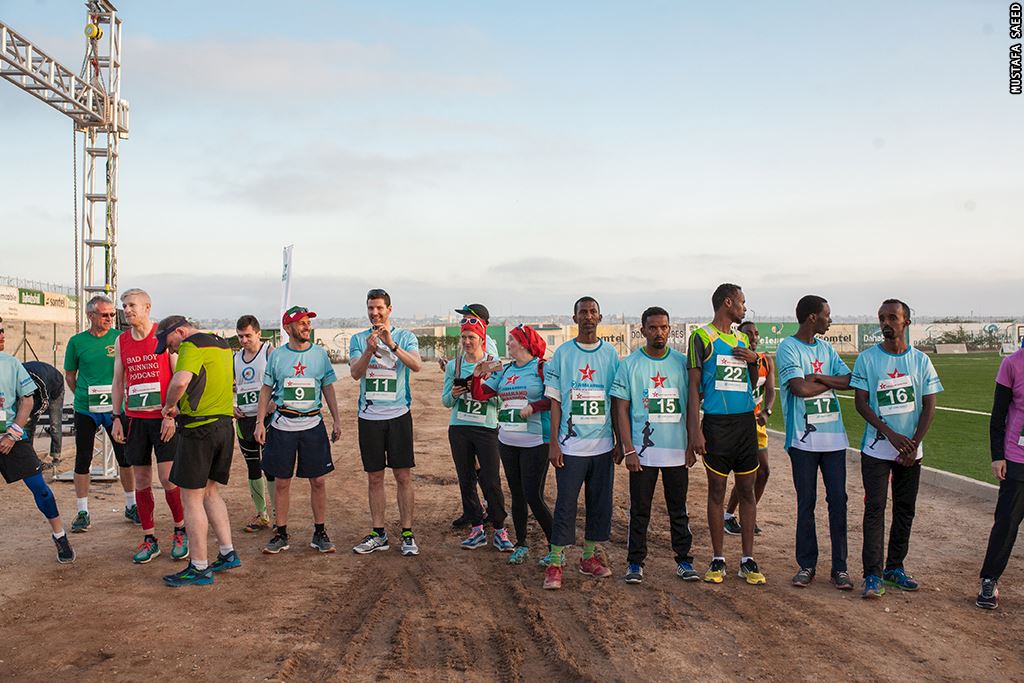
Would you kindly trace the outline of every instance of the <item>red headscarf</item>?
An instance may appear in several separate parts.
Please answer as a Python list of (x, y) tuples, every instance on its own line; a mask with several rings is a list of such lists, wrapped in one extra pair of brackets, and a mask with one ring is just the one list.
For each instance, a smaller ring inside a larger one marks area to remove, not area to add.
[(467, 322), (461, 325), (461, 332), (469, 331), (475, 334), (481, 338), (481, 340), (486, 340), (486, 325), (482, 319), (477, 319), (476, 323)]
[(541, 335), (528, 325), (519, 325), (511, 330), (510, 335), (525, 348), (530, 352), (532, 356), (539, 358), (543, 358), (546, 350), (546, 343)]

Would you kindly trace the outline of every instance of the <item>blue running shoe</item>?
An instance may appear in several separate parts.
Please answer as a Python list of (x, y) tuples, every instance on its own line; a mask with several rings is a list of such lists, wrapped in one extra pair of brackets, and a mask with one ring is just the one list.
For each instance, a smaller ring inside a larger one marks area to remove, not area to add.
[(628, 566), (627, 571), (624, 577), (624, 581), (629, 584), (640, 584), (643, 580), (643, 567), (637, 563), (629, 563)]
[(509, 540), (507, 529), (503, 528), (494, 531), (492, 545), (500, 552), (513, 552), (515, 545)]
[(214, 575), (211, 567), (201, 570), (196, 569), (194, 565), (190, 562), (187, 567), (183, 570), (174, 574), (164, 576), (163, 579), (166, 584), (171, 587), (181, 587), (189, 585), (211, 585), (214, 581)]
[(864, 578), (864, 586), (862, 594), (862, 598), (869, 599), (877, 599), (884, 595), (885, 589), (881, 577), (874, 575), (870, 575)]
[(691, 563), (683, 561), (678, 563), (677, 566), (676, 575), (684, 581), (699, 581), (701, 577), (694, 568)]
[(883, 574), (883, 579), (885, 583), (909, 592), (917, 591), (919, 588), (919, 584), (911, 575), (907, 574), (903, 568), (896, 568), (898, 569), (885, 570)]
[(461, 547), (464, 549), (473, 549), (487, 545), (487, 538), (483, 526), (474, 526), (469, 534), (461, 543)]
[(519, 546), (514, 549), (508, 561), (509, 564), (518, 565), (523, 564), (527, 558), (529, 552), (528, 547)]
[(210, 564), (210, 570), (216, 573), (224, 570), (236, 568), (242, 565), (236, 551), (232, 550), (227, 555), (223, 554), (219, 554), (216, 560)]

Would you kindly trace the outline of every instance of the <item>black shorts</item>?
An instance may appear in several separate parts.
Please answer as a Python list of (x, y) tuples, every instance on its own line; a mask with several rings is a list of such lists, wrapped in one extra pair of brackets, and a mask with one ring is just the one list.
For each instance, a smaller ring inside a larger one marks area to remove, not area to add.
[(32, 444), (27, 441), (17, 441), (6, 455), (0, 453), (0, 475), (9, 484), (22, 480), (41, 471), (42, 464), (36, 455)]
[(364, 471), (369, 472), (383, 471), (386, 467), (394, 469), (415, 467), (412, 412), (407, 412), (401, 416), (386, 420), (371, 420), (363, 418), (358, 418), (358, 439)]
[(179, 427), (176, 439), (177, 450), (170, 474), (170, 481), (183, 489), (204, 489), (211, 480), (223, 485), (228, 485), (234, 442), (234, 433), (230, 417), (220, 416), (213, 422), (193, 427)]
[[(238, 437), (239, 446), (243, 456), (247, 459), (260, 458), (261, 454), (261, 447), (255, 439), (254, 432), (257, 420), (257, 416), (246, 416), (248, 417), (236, 418), (236, 433)], [(267, 416), (264, 422), (265, 426), (269, 426), (269, 423), (272, 416)]]
[[(76, 411), (74, 415), (74, 422), (76, 453), (74, 470), (76, 474), (89, 474), (95, 451), (95, 438), (97, 432), (101, 427), (107, 432), (118, 467), (129, 467), (126, 455), (126, 444), (116, 442), (111, 438), (113, 416), (109, 413), (103, 414), (82, 413)], [(125, 419), (123, 415), (118, 418), (121, 422), (123, 431), (127, 429)]]
[(125, 458), (129, 466), (152, 466), (152, 454), (155, 452), (157, 462), (172, 462), (175, 458), (180, 431), (180, 427), (169, 442), (164, 443), (160, 437), (161, 418), (138, 418), (128, 417), (126, 429)]
[(710, 415), (705, 413), (703, 417), (702, 430), (706, 443), (706, 453), (703, 458), (704, 466), (709, 472), (727, 477), (730, 471), (740, 475), (753, 473), (759, 468), (757, 453), (758, 449), (756, 420), (753, 412), (733, 415)]
[[(300, 431), (283, 431), (270, 426), (267, 430), (267, 437), (263, 449), (262, 469), (266, 474), (276, 478), (291, 478), (295, 476), (302, 478), (314, 478), (323, 476), (335, 470), (330, 450), (330, 442), (322, 419), (316, 426)], [(296, 458), (298, 462), (296, 471)]]

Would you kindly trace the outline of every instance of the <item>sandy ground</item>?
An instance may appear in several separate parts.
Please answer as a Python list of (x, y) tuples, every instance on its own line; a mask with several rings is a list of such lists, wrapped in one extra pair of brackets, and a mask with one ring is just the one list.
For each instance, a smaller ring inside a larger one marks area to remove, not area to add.
[[(61, 567), (29, 494), (22, 486), (0, 486), (0, 670), (5, 680), (126, 680), (130, 678), (249, 680), (526, 680), (676, 680), (693, 676), (703, 679), (1024, 680), (1024, 547), (1016, 552), (1002, 581), (1002, 609), (993, 613), (975, 609), (976, 577), (991, 521), (991, 505), (922, 485), (908, 567), (924, 585), (916, 595), (889, 591), (881, 601), (862, 601), (857, 593), (839, 593), (821, 578), (805, 590), (791, 587), (795, 503), (787, 459), (776, 440), (771, 443), (772, 476), (760, 512), (756, 555), (769, 583), (755, 588), (732, 576), (722, 586), (682, 582), (675, 577), (664, 508), (659, 501), (653, 519), (645, 584), (631, 587), (623, 583), (628, 501), (625, 470), (617, 471), (612, 541), (607, 548), (616, 576), (599, 581), (568, 570), (562, 592), (542, 591), (542, 570), (533, 562), (513, 568), (491, 547), (464, 552), (448, 523), (459, 513), (458, 493), (446, 436), (447, 412), (438, 403), (441, 375), (433, 365), (413, 380), (417, 450), (416, 529), (422, 555), (402, 558), (396, 549), (363, 557), (347, 550), (369, 530), (364, 479), (355, 444), (355, 383), (343, 377), (338, 386), (346, 435), (333, 447), (337, 471), (330, 477), (328, 530), (341, 551), (320, 556), (304, 544), (311, 527), (307, 487), (298, 480), (291, 514), (292, 549), (275, 557), (258, 552), (270, 534), (234, 534), (244, 566), (218, 577), (214, 586), (168, 589), (159, 578), (179, 567), (166, 553), (149, 565), (135, 566), (129, 560), (141, 532), (122, 520), (119, 484), (94, 484), (91, 502), (93, 529), (72, 537), (79, 560)], [(694, 469), (689, 496), (696, 563), (703, 570), (710, 555), (705, 513), (705, 474)], [(850, 566), (859, 583), (862, 495), (858, 472), (850, 471)], [(225, 493), (235, 528), (251, 513), (242, 460), (236, 455), (232, 484)], [(72, 484), (56, 482), (55, 489), (67, 525), (75, 511)], [(168, 510), (157, 494), (157, 534), (169, 538)], [(389, 481), (389, 530), (399, 530), (393, 482)], [(726, 550), (731, 571), (738, 565), (739, 538), (727, 537)], [(534, 524), (530, 541), (536, 558), (544, 543)], [(828, 542), (823, 535), (820, 575), (827, 577)], [(827, 534), (822, 491), (818, 527)]]

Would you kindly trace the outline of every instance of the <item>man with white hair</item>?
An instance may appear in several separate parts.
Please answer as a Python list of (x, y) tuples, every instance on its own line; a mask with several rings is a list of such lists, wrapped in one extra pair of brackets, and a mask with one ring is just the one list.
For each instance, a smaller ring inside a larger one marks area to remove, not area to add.
[(74, 422), (76, 451), (74, 473), (74, 484), (78, 512), (72, 523), (72, 533), (86, 532), (91, 526), (88, 504), (91, 465), (94, 454), (95, 437), (98, 429), (103, 428), (111, 438), (114, 454), (119, 467), (119, 475), (125, 498), (124, 516), (128, 521), (140, 524), (136, 502), (134, 473), (125, 456), (125, 445), (112, 439), (113, 421), (112, 390), (116, 339), (121, 333), (114, 325), (116, 314), (113, 302), (106, 295), (96, 295), (86, 304), (86, 314), (90, 325), (88, 329), (71, 337), (67, 344), (64, 363), (64, 373), (67, 386), (74, 394)]

